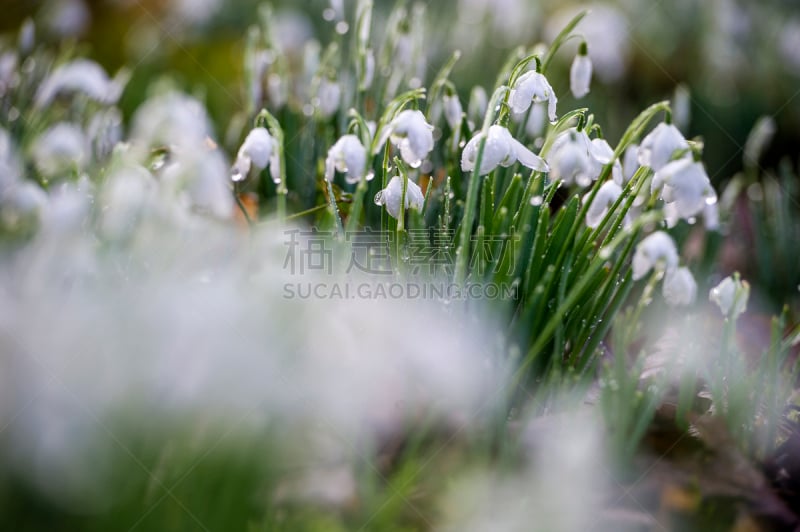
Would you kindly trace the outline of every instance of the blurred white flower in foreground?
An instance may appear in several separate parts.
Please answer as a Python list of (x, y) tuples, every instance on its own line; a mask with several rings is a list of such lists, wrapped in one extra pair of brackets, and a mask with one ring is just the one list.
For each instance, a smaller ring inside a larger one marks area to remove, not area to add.
[(662, 122), (655, 127), (642, 141), (639, 150), (639, 163), (643, 166), (648, 166), (657, 172), (671, 161), (676, 151), (681, 150), (688, 150), (689, 144), (677, 128), (673, 124), (669, 124)]
[(687, 267), (680, 267), (667, 271), (663, 285), (663, 295), (668, 304), (675, 306), (689, 305), (695, 301), (697, 290), (697, 285), (691, 272)]
[(44, 80), (37, 91), (34, 99), (37, 107), (44, 107), (48, 105), (58, 96), (62, 94), (82, 94), (95, 101), (106, 104), (113, 104), (117, 102), (123, 90), (127, 76), (123, 71), (116, 80), (111, 80), (101, 66), (93, 61), (85, 59), (77, 59), (58, 67)]
[(250, 131), (239, 149), (235, 163), (232, 170), (232, 180), (236, 182), (244, 180), (253, 168), (260, 172), (270, 165), (272, 176), (280, 181), (280, 162), (277, 145), (275, 141), (266, 128), (262, 127), (257, 127)]
[(445, 118), (451, 130), (458, 131), (463, 118), (463, 109), (457, 93), (452, 93), (443, 95), (443, 105)]
[(614, 182), (621, 186), (624, 182), (624, 178), (622, 165), (619, 160), (614, 158), (614, 151), (609, 144), (604, 138), (596, 138), (591, 141), (592, 145), (590, 149), (591, 154), (597, 163), (596, 170), (598, 177), (604, 166), (614, 160), (611, 171)]
[(637, 245), (633, 258), (632, 265), (633, 279), (637, 280), (642, 278), (652, 269), (663, 271), (669, 271), (677, 267), (679, 258), (676, 246), (672, 238), (666, 233), (662, 231), (657, 231), (646, 237)]
[[(403, 190), (403, 178), (399, 176), (394, 176), (387, 185), (387, 187), (377, 193), (374, 200), (376, 205), (385, 206), (388, 213), (393, 217), (397, 219), (400, 214)], [(424, 202), (424, 196), (419, 186), (411, 180), (407, 178), (406, 183), (405, 208), (413, 208), (420, 211)]]
[(481, 142), (486, 137), (485, 147), (482, 156), (480, 168), (476, 174), (481, 175), (487, 174), (498, 166), (509, 167), (518, 161), (523, 165), (531, 169), (543, 172), (548, 172), (548, 165), (543, 159), (529, 150), (512, 136), (508, 129), (499, 125), (491, 125), (485, 137), (481, 131), (469, 141), (462, 152), (461, 167), (463, 171), (474, 171)]
[(346, 181), (349, 183), (356, 183), (365, 175), (367, 162), (367, 151), (357, 136), (349, 134), (343, 136), (329, 149), (325, 165), (325, 178), (329, 181), (333, 181), (335, 169), (346, 174)]
[(324, 76), (320, 83), (317, 95), (317, 108), (322, 118), (327, 119), (334, 115), (338, 110), (341, 102), (342, 90), (340, 84), (333, 80)]
[(586, 43), (585, 42), (580, 45), (578, 53), (574, 59), (570, 69), (570, 89), (575, 98), (580, 99), (587, 95), (590, 91), (590, 85), (592, 73), (592, 62), (588, 55)]
[(434, 127), (427, 122), (423, 113), (418, 110), (403, 110), (381, 131), (381, 138), (375, 150), (380, 149), (388, 138), (392, 144), (399, 148), (403, 160), (413, 168), (418, 168), (434, 147), (433, 131)]
[(737, 273), (733, 277), (729, 276), (724, 279), (716, 286), (710, 290), (709, 299), (717, 305), (723, 315), (727, 318), (735, 320), (746, 310), (750, 290), (749, 283), (741, 280)]
[(60, 122), (49, 128), (34, 141), (31, 150), (36, 166), (40, 173), (47, 178), (64, 177), (84, 169), (89, 159), (87, 138), (82, 130), (76, 125), (65, 122)]
[(522, 113), (528, 110), (533, 102), (547, 102), (548, 108), (548, 115), (551, 122), (555, 122), (557, 117), (556, 112), (557, 98), (553, 89), (544, 75), (535, 71), (529, 71), (519, 77), (511, 91), (509, 99), (509, 105), (514, 113)]

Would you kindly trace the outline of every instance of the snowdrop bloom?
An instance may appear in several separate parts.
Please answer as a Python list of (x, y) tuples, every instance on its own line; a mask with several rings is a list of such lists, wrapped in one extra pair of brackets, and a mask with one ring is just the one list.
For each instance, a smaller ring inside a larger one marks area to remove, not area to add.
[(132, 133), (131, 138), (147, 150), (156, 147), (175, 147), (186, 152), (195, 152), (205, 149), (207, 140), (212, 130), (211, 123), (204, 107), (198, 100), (177, 92), (172, 92), (155, 96), (144, 103), (134, 115)]
[(556, 137), (546, 157), (548, 163), (550, 167), (550, 178), (562, 180), (564, 185), (568, 186), (575, 183), (582, 187), (590, 185), (599, 175), (602, 160), (610, 161), (601, 150), (600, 144), (594, 144), (589, 138), (585, 131), (579, 131), (573, 128), (563, 132)]
[(643, 166), (648, 166), (657, 172), (671, 161), (675, 152), (679, 150), (684, 150), (689, 148), (689, 144), (677, 128), (672, 124), (667, 124), (662, 122), (642, 140), (639, 150), (639, 163)]
[(488, 106), (488, 97), (484, 88), (480, 86), (474, 86), (471, 90), (467, 114), (469, 120), (476, 124), (482, 123)]
[(717, 305), (724, 316), (734, 320), (746, 310), (747, 304), (749, 297), (749, 284), (745, 281), (741, 281), (737, 273), (734, 277), (728, 276), (716, 286), (710, 290), (709, 299)]
[[(396, 176), (391, 179), (386, 188), (377, 193), (375, 197), (375, 201), (376, 205), (385, 206), (388, 213), (393, 217), (397, 219), (400, 213), (403, 190), (403, 177)], [(405, 208), (413, 208), (417, 210), (421, 209), (424, 202), (424, 197), (420, 187), (408, 178), (407, 183), (405, 201)]]
[(32, 148), (32, 154), (37, 168), (42, 175), (48, 178), (52, 178), (83, 169), (88, 159), (88, 143), (84, 132), (77, 126), (70, 123), (62, 122), (53, 126), (40, 135), (34, 142)]
[[(506, 128), (498, 125), (491, 125), (488, 131), (484, 150), (478, 175), (486, 175), (498, 166), (509, 167), (518, 161), (523, 165), (531, 169), (543, 172), (548, 172), (548, 165), (542, 158), (536, 155), (515, 139)], [(483, 139), (483, 133), (479, 131), (467, 144), (462, 153), (461, 166), (463, 171), (474, 171), (481, 140)]]
[[(598, 191), (592, 203), (587, 210), (586, 219), (586, 225), (591, 228), (597, 227), (606, 215), (611, 206), (615, 203), (622, 193), (622, 189), (614, 180), (609, 180), (604, 183)], [(590, 194), (583, 197), (585, 202)]]
[(382, 132), (382, 138), (376, 149), (380, 149), (388, 137), (392, 144), (399, 148), (404, 161), (412, 167), (417, 168), (421, 165), (422, 161), (432, 151), (434, 146), (433, 131), (434, 127), (427, 122), (423, 113), (418, 110), (404, 110), (398, 114)]
[(651, 185), (651, 191), (655, 191), (663, 186), (662, 197), (667, 204), (673, 204), (678, 217), (688, 219), (701, 213), (706, 205), (716, 203), (717, 198), (702, 163), (696, 162), (689, 156), (678, 160), (670, 162), (655, 173)]
[(658, 231), (646, 237), (637, 245), (632, 264), (633, 275), (633, 279), (637, 280), (642, 278), (652, 269), (663, 271), (669, 271), (678, 266), (678, 254), (676, 246), (672, 238), (666, 233), (662, 231)]
[(342, 136), (329, 150), (326, 161), (325, 170), (325, 179), (332, 182), (336, 170), (347, 174), (346, 179), (347, 183), (356, 183), (365, 175), (367, 162), (367, 151), (357, 136), (350, 134)]
[(317, 107), (321, 116), (326, 119), (331, 117), (339, 108), (341, 100), (341, 89), (340, 84), (327, 78), (323, 78), (320, 83), (317, 95), (318, 101)]
[(512, 90), (509, 99), (509, 103), (514, 113), (522, 113), (528, 110), (532, 102), (548, 102), (548, 113), (551, 123), (556, 121), (556, 112), (557, 98), (554, 91), (546, 78), (543, 74), (533, 71), (529, 71), (519, 77)]
[(592, 73), (592, 64), (591, 60), (587, 54), (587, 47), (585, 42), (580, 45), (578, 54), (574, 58), (570, 71), (570, 88), (572, 93), (576, 99), (581, 99), (589, 93)]
[(238, 152), (236, 160), (232, 170), (232, 180), (236, 182), (244, 180), (248, 175), (252, 167), (260, 171), (271, 165), (271, 172), (274, 180), (280, 181), (280, 162), (275, 140), (265, 127), (256, 127), (248, 134)]
[(622, 164), (623, 170), (623, 182), (618, 184), (622, 185), (630, 181), (640, 166), (638, 159), (639, 149), (639, 144), (630, 144), (623, 155), (623, 160)]
[(597, 163), (596, 171), (599, 176), (603, 166), (609, 163), (613, 160), (612, 171), (612, 178), (619, 186), (624, 183), (622, 166), (618, 159), (614, 160), (614, 152), (606, 140), (601, 138), (596, 138), (591, 141), (590, 153)]
[(443, 105), (445, 118), (451, 130), (456, 131), (459, 129), (462, 121), (463, 113), (463, 109), (461, 103), (457, 94), (453, 93), (454, 94), (445, 94), (443, 97)]
[(0, 192), (0, 227), (7, 229), (12, 229), (34, 223), (38, 218), (39, 214), (46, 205), (48, 201), (47, 193), (42, 188), (30, 181), (20, 181), (9, 186)]
[(121, 95), (124, 85), (121, 79), (111, 80), (101, 66), (93, 61), (85, 59), (78, 59), (57, 67), (44, 81), (39, 87), (34, 99), (36, 106), (40, 108), (47, 106), (60, 94), (82, 94), (95, 101), (106, 104), (115, 104)]
[(696, 297), (697, 289), (697, 285), (692, 274), (688, 268), (684, 267), (680, 267), (673, 270), (668, 271), (663, 284), (662, 291), (664, 297), (668, 304), (675, 306), (683, 306), (692, 304)]
[(198, 154), (188, 154), (180, 156), (177, 162), (171, 164), (165, 168), (161, 176), (162, 180), (166, 187), (171, 187), (180, 199), (185, 199), (192, 208), (221, 219), (227, 219), (232, 215), (234, 202), (228, 182), (228, 176), (226, 163), (221, 153), (217, 150), (202, 152)]

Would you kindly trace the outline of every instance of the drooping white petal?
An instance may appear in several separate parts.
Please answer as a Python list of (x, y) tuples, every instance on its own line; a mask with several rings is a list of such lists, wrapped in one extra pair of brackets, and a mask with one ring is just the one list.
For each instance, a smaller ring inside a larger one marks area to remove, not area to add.
[(623, 156), (623, 160), (622, 164), (623, 170), (623, 181), (617, 184), (623, 185), (629, 181), (640, 167), (638, 160), (639, 148), (639, 144), (632, 144), (627, 147)]
[(575, 98), (579, 99), (585, 97), (589, 92), (592, 73), (592, 63), (588, 55), (582, 54), (577, 54), (574, 59), (570, 71), (570, 89)]
[(632, 262), (632, 267), (633, 279), (636, 280), (643, 278), (651, 269), (655, 268), (664, 271), (668, 271), (676, 267), (678, 263), (678, 255), (676, 246), (672, 238), (666, 233), (662, 231), (657, 231), (646, 237), (637, 245)]
[(93, 61), (85, 59), (77, 59), (56, 68), (39, 87), (35, 96), (34, 100), (37, 107), (43, 107), (47, 105), (61, 93), (78, 93), (83, 94), (93, 100), (103, 103), (111, 104), (118, 101), (125, 83), (112, 81), (101, 66)]
[(598, 162), (597, 175), (602, 171), (602, 167), (613, 160), (612, 171), (612, 177), (617, 184), (622, 184), (623, 180), (623, 171), (622, 166), (618, 159), (614, 160), (614, 156), (614, 151), (605, 139), (600, 138), (596, 138), (591, 140), (590, 152), (593, 157)]
[(558, 135), (551, 146), (546, 158), (549, 165), (551, 178), (562, 180), (564, 185), (569, 186), (575, 183), (584, 188), (599, 176), (599, 168), (597, 162), (591, 154), (591, 142), (584, 131), (578, 131), (574, 128), (565, 131)]
[(336, 81), (325, 78), (322, 78), (318, 91), (318, 109), (322, 118), (329, 118), (339, 109), (342, 93), (340, 85)]
[[(504, 127), (497, 125), (491, 125), (487, 133), (485, 145), (478, 175), (486, 175), (500, 165), (507, 167), (518, 161), (526, 167), (540, 171), (548, 171), (548, 165), (543, 159), (533, 153), (511, 136), (510, 132)], [(463, 171), (474, 171), (481, 140), (485, 137), (479, 131), (467, 144), (462, 153), (461, 165)]]
[(445, 119), (452, 130), (457, 130), (461, 124), (463, 113), (463, 109), (461, 103), (457, 94), (446, 95), (443, 96), (443, 103)]
[(680, 267), (667, 272), (662, 289), (662, 293), (668, 304), (675, 306), (683, 306), (692, 304), (696, 297), (697, 289), (697, 285), (691, 272), (687, 267)]
[[(403, 179), (399, 176), (394, 176), (387, 185), (387, 187), (379, 192), (374, 199), (377, 205), (385, 206), (388, 213), (393, 217), (397, 219), (400, 213), (403, 190)], [(424, 202), (424, 197), (420, 187), (408, 178), (406, 187), (405, 208), (421, 209)]]
[[(246, 178), (253, 166), (259, 171), (269, 166), (275, 151), (275, 142), (267, 129), (262, 127), (257, 127), (250, 131), (239, 149), (235, 163), (232, 170), (232, 179), (235, 181), (240, 181)], [(273, 174), (280, 175), (278, 170), (273, 167), (272, 170)]]
[(669, 204), (673, 203), (679, 217), (688, 219), (701, 213), (708, 202), (716, 202), (716, 195), (702, 163), (694, 161), (690, 156), (670, 162), (656, 172), (651, 185), (652, 192), (662, 187), (662, 198)]
[(37, 169), (46, 177), (53, 178), (77, 170), (82, 170), (88, 162), (88, 142), (84, 132), (77, 126), (64, 121), (53, 126), (40, 135), (33, 143), (32, 152)]

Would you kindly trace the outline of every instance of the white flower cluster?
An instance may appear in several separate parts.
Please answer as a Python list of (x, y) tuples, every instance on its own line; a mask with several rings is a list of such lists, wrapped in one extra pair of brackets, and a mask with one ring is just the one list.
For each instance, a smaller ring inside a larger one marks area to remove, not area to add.
[(644, 238), (638, 245), (634, 254), (632, 266), (633, 279), (637, 280), (642, 278), (653, 269), (664, 274), (663, 294), (668, 303), (672, 305), (689, 305), (695, 301), (697, 290), (697, 286), (694, 278), (688, 268), (679, 266), (679, 259), (677, 249), (674, 241), (666, 232), (657, 231)]

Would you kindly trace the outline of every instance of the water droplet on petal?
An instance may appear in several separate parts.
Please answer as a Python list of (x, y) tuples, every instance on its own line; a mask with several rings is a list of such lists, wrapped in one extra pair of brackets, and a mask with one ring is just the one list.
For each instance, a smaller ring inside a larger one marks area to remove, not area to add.
[(690, 225), (694, 225), (697, 221), (697, 218), (695, 217), (689, 217), (687, 220), (687, 221)]
[(338, 34), (342, 35), (346, 34), (349, 30), (349, 26), (347, 22), (343, 21), (341, 21), (336, 24), (335, 29)]
[(712, 195), (706, 197), (705, 200), (706, 205), (714, 205), (718, 202), (718, 198), (716, 194), (712, 194)]
[(375, 196), (374, 199), (374, 203), (379, 206), (383, 206), (385, 202), (383, 196), (383, 191), (379, 191)]
[(420, 167), (422, 163), (422, 160), (416, 160), (408, 163), (411, 168), (416, 169)]
[(369, 171), (366, 175), (365, 177), (366, 181), (371, 181), (375, 176), (375, 172), (373, 171)]
[(533, 196), (530, 200), (530, 204), (533, 206), (538, 206), (542, 205), (543, 201), (543, 197), (539, 195), (535, 195), (537, 196)]
[(243, 180), (244, 180), (245, 176), (239, 169), (234, 169), (231, 174), (231, 178), (233, 182), (239, 182)]

